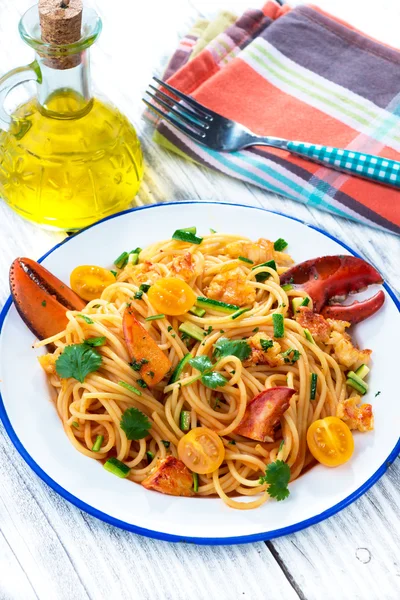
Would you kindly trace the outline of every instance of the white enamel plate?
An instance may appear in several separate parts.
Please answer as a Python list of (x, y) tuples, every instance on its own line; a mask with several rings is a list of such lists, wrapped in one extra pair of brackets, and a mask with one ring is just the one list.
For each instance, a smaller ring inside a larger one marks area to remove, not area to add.
[[(33, 336), (8, 300), (0, 317), (1, 338), (0, 343), (0, 416), (9, 435), (19, 452), (35, 472), (58, 493), (81, 509), (111, 524), (145, 535), (169, 541), (188, 541), (204, 544), (240, 543), (268, 539), (299, 530), (333, 515), (356, 499), (381, 477), (400, 450), (399, 431), (400, 403), (392, 381), (398, 370), (398, 353), (394, 351), (400, 337), (398, 306), (393, 292), (385, 285), (386, 302), (379, 313), (356, 327), (356, 339), (360, 346), (373, 349), (372, 369), (368, 379), (370, 390), (365, 401), (372, 403), (375, 416), (375, 431), (363, 434), (355, 433), (355, 452), (350, 462), (334, 470), (318, 465), (290, 485), (290, 498), (282, 503), (272, 500), (256, 510), (240, 511), (229, 508), (218, 498), (182, 498), (162, 495), (126, 480), (122, 480), (105, 471), (99, 463), (80, 454), (69, 442), (51, 400), (46, 378), (36, 359), (38, 352), (32, 349)], [(70, 271), (79, 264), (95, 264), (110, 266), (114, 258), (127, 248), (146, 245), (170, 237), (175, 229), (196, 225), (199, 233), (208, 233), (210, 228), (223, 232), (243, 235), (255, 239), (262, 237), (274, 240), (281, 236), (289, 242), (289, 250), (296, 262), (323, 255), (355, 253), (327, 234), (294, 219), (255, 208), (236, 205), (208, 203), (179, 203), (147, 207), (123, 213), (98, 223), (51, 250), (43, 259), (43, 265), (68, 284)], [(367, 292), (368, 297), (375, 292), (373, 286)]]

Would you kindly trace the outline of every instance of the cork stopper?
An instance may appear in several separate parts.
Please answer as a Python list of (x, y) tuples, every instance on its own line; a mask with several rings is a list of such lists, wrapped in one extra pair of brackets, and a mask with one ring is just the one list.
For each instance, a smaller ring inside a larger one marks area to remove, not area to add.
[[(60, 46), (79, 41), (81, 37), (82, 11), (83, 9), (82, 0), (39, 0), (39, 12), (42, 40), (49, 44)], [(71, 68), (77, 66), (80, 62), (80, 54), (64, 55), (61, 47), (60, 49), (54, 52), (54, 56), (46, 56), (44, 63), (53, 68), (62, 70)]]

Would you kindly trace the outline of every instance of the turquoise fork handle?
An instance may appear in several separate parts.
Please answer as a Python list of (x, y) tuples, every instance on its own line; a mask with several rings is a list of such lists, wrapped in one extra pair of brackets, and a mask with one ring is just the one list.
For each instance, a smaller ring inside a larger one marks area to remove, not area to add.
[(372, 180), (379, 183), (400, 188), (400, 162), (381, 157), (349, 150), (295, 141), (287, 142), (287, 149), (291, 152), (327, 166), (331, 166), (333, 169), (352, 174), (356, 176)]

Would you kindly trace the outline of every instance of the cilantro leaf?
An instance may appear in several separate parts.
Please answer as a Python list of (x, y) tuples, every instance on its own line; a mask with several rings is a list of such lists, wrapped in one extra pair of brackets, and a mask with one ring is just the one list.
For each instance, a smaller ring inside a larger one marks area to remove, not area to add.
[(274, 340), (264, 339), (260, 339), (260, 344), (263, 351), (267, 351), (269, 348), (273, 347), (274, 342), (272, 341)]
[(249, 357), (251, 353), (251, 349), (247, 341), (243, 340), (231, 340), (221, 337), (214, 345), (214, 353), (215, 357), (219, 359), (228, 356), (234, 356), (238, 358), (243, 361)]
[(90, 373), (98, 370), (102, 363), (102, 357), (96, 351), (84, 344), (74, 344), (66, 347), (55, 363), (57, 373), (60, 377), (65, 378), (71, 377), (83, 383), (86, 376)]
[(147, 436), (150, 428), (151, 428), (151, 424), (147, 416), (137, 408), (133, 407), (124, 411), (120, 422), (120, 426), (129, 440), (138, 440)]
[(288, 487), (287, 488), (290, 478), (290, 468), (288, 464), (281, 460), (278, 460), (267, 465), (265, 475), (259, 478), (260, 484), (268, 484), (267, 492), (271, 497), (275, 498), (279, 501), (286, 499), (290, 493)]
[(228, 380), (221, 374), (217, 372), (210, 372), (212, 373), (207, 373), (202, 376), (201, 378), (201, 382), (207, 387), (214, 389), (218, 387), (222, 387), (226, 384)]
[(201, 356), (193, 358), (189, 360), (189, 364), (196, 369), (202, 373), (209, 370), (213, 368), (213, 365), (209, 357), (205, 356)]
[(286, 363), (293, 364), (298, 361), (300, 357), (300, 352), (296, 349), (290, 348), (284, 352), (281, 353), (281, 355), (284, 359), (285, 364)]
[(106, 338), (107, 337), (104, 336), (100, 337), (94, 337), (86, 339), (83, 343), (88, 346), (92, 347), (96, 347), (103, 346), (106, 342)]
[(94, 321), (90, 318), (87, 316), (83, 314), (78, 314), (77, 316), (82, 318), (87, 324), (94, 324)]

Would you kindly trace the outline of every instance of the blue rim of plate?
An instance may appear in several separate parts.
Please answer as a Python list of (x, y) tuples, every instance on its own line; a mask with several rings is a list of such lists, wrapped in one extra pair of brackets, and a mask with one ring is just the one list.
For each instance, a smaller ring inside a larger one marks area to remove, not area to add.
[[(25, 461), (41, 479), (60, 495), (81, 510), (111, 525), (148, 537), (165, 541), (191, 543), (202, 545), (226, 545), (250, 543), (264, 541), (291, 534), (318, 523), (332, 516), (352, 503), (362, 495), (375, 483), (379, 480), (400, 453), (400, 438), (392, 451), (376, 472), (361, 486), (346, 498), (329, 509), (321, 513), (294, 525), (263, 533), (241, 536), (218, 538), (186, 537), (154, 531), (137, 526), (115, 518), (89, 505), (70, 493), (47, 475), (29, 454), (16, 434), (7, 415), (1, 394), (0, 395), (0, 418), (14, 446)], [(82, 233), (104, 222), (132, 212), (156, 208), (161, 206), (202, 204), (231, 206), (273, 213), (288, 219), (296, 221), (330, 238), (355, 256), (362, 258), (359, 254), (334, 236), (319, 228), (294, 217), (288, 216), (276, 211), (272, 211), (259, 207), (243, 205), (236, 203), (183, 201), (157, 204), (125, 210), (107, 217), (85, 228), (54, 246), (38, 260), (39, 263), (61, 246)], [(0, 314), (0, 335), (6, 317), (12, 304), (11, 295), (7, 300)], [(400, 313), (400, 303), (389, 286), (384, 282), (384, 287)]]

